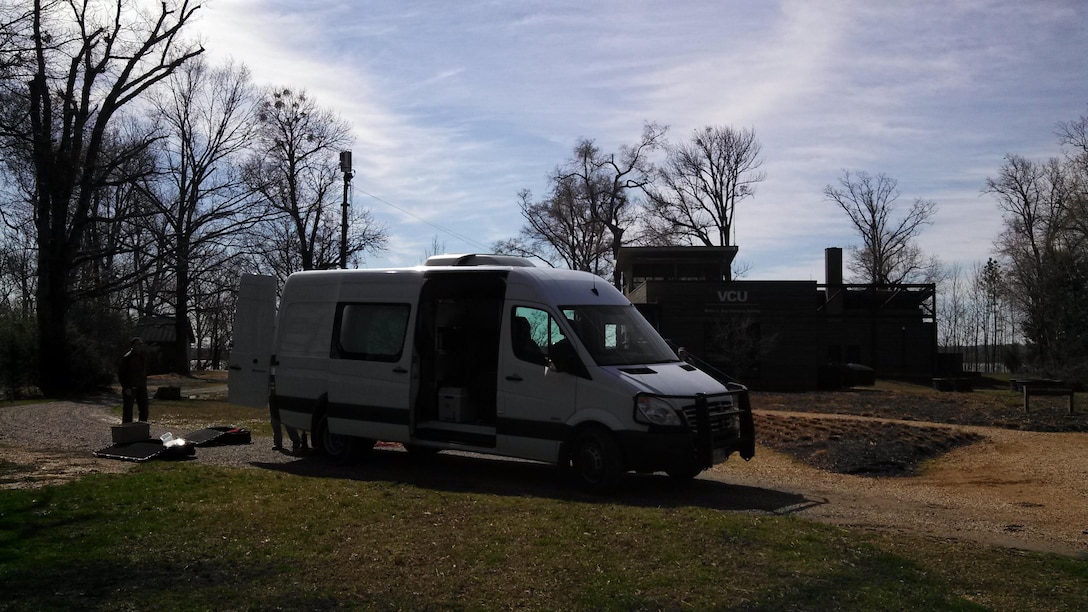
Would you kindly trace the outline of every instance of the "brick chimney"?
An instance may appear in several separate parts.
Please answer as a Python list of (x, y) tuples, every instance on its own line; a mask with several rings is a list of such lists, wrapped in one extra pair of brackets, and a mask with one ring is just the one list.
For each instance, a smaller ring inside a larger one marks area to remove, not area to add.
[(843, 285), (843, 257), (842, 248), (838, 247), (829, 247), (825, 249), (825, 284), (830, 287)]

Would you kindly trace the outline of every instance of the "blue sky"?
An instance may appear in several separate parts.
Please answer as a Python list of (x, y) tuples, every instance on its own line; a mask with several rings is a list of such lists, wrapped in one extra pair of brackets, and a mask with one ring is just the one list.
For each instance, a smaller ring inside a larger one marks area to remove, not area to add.
[(1054, 126), (1088, 114), (1088, 8), (1082, 0), (744, 1), (677, 0), (612, 2), (461, 0), (352, 2), (345, 0), (206, 0), (197, 25), (212, 62), (232, 58), (249, 66), (257, 83), (304, 89), (320, 104), (338, 112), (355, 127), (353, 205), (368, 207), (390, 230), (390, 250), (367, 261), (367, 267), (417, 265), (435, 237), (450, 252), (482, 252), (497, 240), (515, 236), (522, 224), (516, 197), (521, 188), (543, 197), (549, 172), (566, 159), (579, 138), (591, 138), (606, 152), (636, 141), (646, 120), (669, 126), (669, 140), (680, 141), (705, 124), (754, 129), (762, 146), (766, 179), (736, 210), (736, 242), (750, 280), (823, 280), (823, 249), (857, 243), (844, 213), (821, 195), (846, 170), (885, 174), (898, 180), (903, 206), (918, 197), (935, 200), (939, 210), (918, 241), (925, 252), (967, 267), (990, 256), (1002, 220), (993, 198), (980, 193), (987, 177), (996, 175), (1006, 153), (1042, 160), (1060, 153)]

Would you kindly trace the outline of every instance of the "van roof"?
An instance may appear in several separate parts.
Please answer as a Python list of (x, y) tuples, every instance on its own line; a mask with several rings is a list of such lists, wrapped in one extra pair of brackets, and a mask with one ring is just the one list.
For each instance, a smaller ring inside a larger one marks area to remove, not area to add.
[(307, 271), (294, 273), (288, 281), (295, 289), (313, 297), (324, 290), (338, 291), (334, 288), (345, 283), (354, 284), (350, 279), (372, 278), (371, 282), (379, 280), (388, 286), (399, 285), (403, 286), (418, 283), (421, 276), (431, 272), (445, 271), (471, 274), (475, 270), (504, 270), (509, 273), (508, 280), (511, 292), (529, 300), (533, 294), (539, 299), (562, 305), (583, 305), (590, 304), (613, 305), (627, 305), (631, 302), (608, 281), (590, 273), (568, 269), (531, 266), (476, 265), (472, 266), (440, 265), (402, 268)]

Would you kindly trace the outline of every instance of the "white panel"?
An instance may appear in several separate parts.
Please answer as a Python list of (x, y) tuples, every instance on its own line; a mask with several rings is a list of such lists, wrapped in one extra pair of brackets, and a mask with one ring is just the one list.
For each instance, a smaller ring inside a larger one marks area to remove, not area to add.
[(246, 274), (240, 280), (237, 307), (232, 334), (233, 342), (228, 365), (228, 403), (260, 408), (267, 406), (270, 368), (273, 349), (276, 308), (276, 281), (275, 277)]

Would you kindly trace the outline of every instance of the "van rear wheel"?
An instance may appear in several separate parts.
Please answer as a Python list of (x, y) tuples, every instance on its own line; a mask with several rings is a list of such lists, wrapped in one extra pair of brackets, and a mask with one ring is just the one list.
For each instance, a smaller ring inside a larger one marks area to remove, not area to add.
[(575, 438), (571, 455), (571, 474), (580, 487), (589, 492), (600, 494), (612, 492), (616, 488), (624, 473), (623, 463), (620, 448), (611, 434), (600, 429), (589, 429), (582, 432)]
[(316, 438), (320, 441), (322, 451), (332, 461), (337, 464), (342, 465), (353, 463), (374, 448), (375, 441), (356, 437), (332, 433), (329, 429), (327, 418), (323, 417), (320, 421)]

